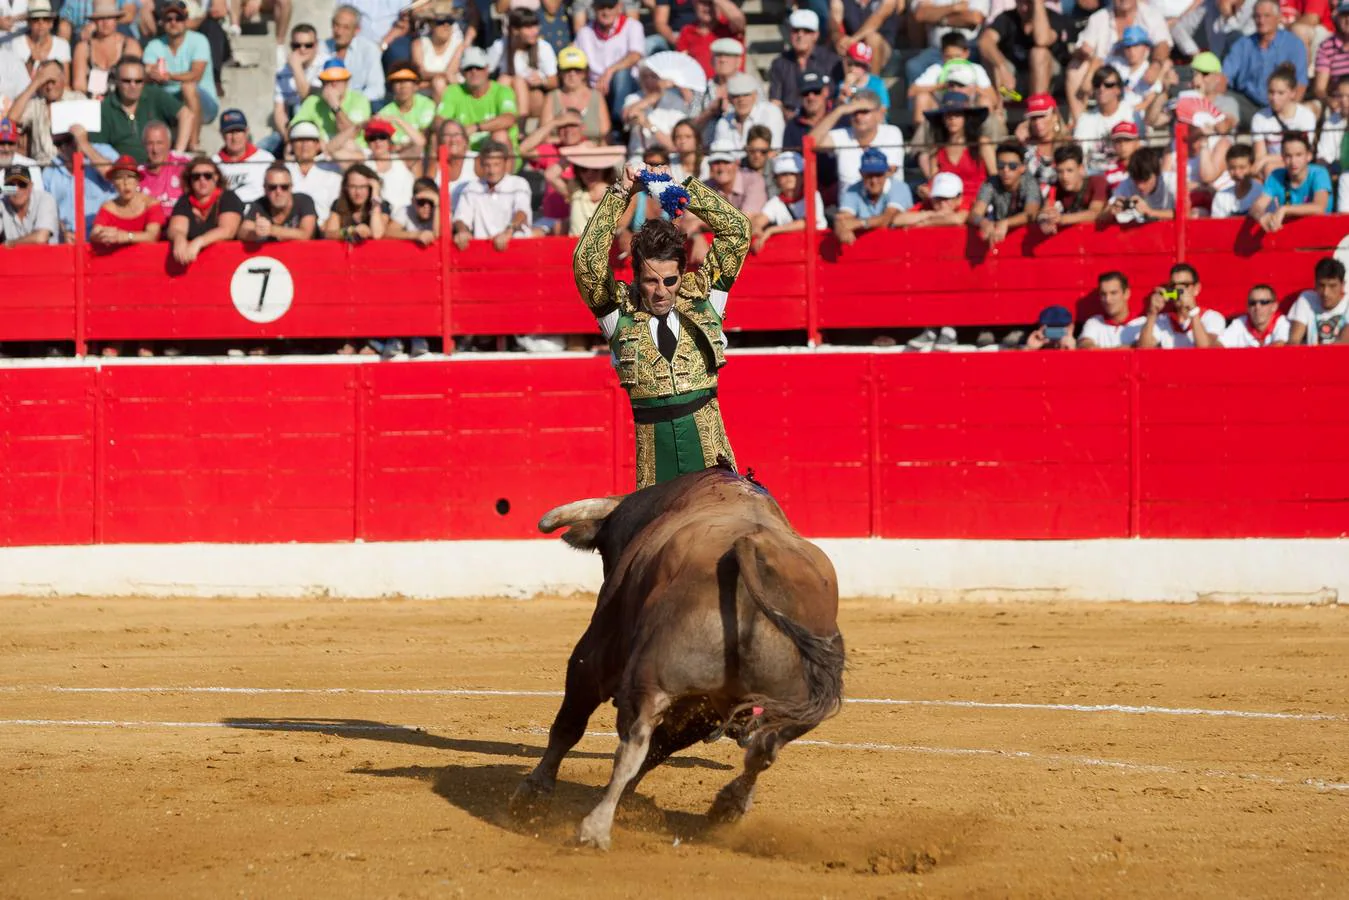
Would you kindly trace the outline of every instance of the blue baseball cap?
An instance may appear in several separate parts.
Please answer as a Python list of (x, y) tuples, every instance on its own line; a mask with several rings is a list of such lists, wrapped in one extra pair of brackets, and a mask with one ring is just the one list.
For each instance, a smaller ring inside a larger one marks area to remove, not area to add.
[(1136, 25), (1131, 25), (1126, 28), (1121, 37), (1119, 44), (1121, 48), (1144, 45), (1148, 46), (1152, 46), (1152, 42), (1147, 32), (1143, 27)]
[(883, 151), (874, 147), (866, 149), (862, 155), (860, 163), (860, 171), (861, 175), (888, 174), (890, 170), (889, 160)]
[(1042, 310), (1039, 316), (1038, 324), (1048, 327), (1066, 327), (1071, 325), (1073, 320), (1071, 312), (1065, 307), (1061, 305), (1052, 305)]
[(228, 109), (223, 112), (220, 117), (220, 132), (223, 134), (238, 131), (248, 131), (248, 123), (245, 115), (240, 109)]

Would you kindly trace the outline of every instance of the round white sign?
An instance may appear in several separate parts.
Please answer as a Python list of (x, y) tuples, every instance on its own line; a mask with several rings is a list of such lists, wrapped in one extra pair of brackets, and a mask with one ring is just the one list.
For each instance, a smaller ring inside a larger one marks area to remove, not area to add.
[(269, 323), (278, 320), (290, 309), (294, 294), (294, 285), (290, 272), (280, 260), (266, 256), (255, 256), (244, 261), (236, 269), (230, 281), (230, 294), (237, 311), (245, 318), (256, 323)]

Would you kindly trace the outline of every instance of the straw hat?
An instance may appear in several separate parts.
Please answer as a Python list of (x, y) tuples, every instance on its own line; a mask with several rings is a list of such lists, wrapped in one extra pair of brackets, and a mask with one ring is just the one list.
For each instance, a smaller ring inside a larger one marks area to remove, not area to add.
[(597, 145), (592, 142), (586, 141), (578, 144), (560, 148), (559, 153), (565, 161), (577, 167), (600, 170), (615, 168), (626, 160), (626, 148), (616, 145)]

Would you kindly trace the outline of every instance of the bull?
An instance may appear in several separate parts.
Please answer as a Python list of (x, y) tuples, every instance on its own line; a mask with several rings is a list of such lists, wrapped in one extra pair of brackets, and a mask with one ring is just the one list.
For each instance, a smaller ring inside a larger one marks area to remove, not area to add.
[(620, 798), (662, 761), (699, 741), (713, 741), (728, 733), (745, 746), (744, 769), (717, 794), (707, 816), (713, 823), (735, 822), (749, 810), (757, 780), (783, 747), (838, 711), (842, 700), (844, 644), (836, 623), (838, 596), (835, 570), (824, 552), (794, 531), (778, 504), (759, 483), (724, 464), (621, 496), (581, 500), (550, 510), (538, 524), (544, 534), (567, 528), (562, 540), (577, 548), (600, 551), (604, 580), (591, 621), (569, 658), (563, 699), (542, 758), (510, 799), (515, 818), (536, 817), (546, 809), (563, 758), (584, 734), (589, 719), (603, 701), (614, 700), (619, 743), (610, 780), (600, 802), (580, 824), (579, 842), (606, 850), (610, 846), (612, 822)]

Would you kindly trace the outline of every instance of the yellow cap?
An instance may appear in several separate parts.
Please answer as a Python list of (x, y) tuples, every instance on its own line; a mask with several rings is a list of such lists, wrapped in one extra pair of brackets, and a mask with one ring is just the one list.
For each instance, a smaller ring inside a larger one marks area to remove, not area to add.
[(559, 70), (578, 69), (588, 69), (588, 59), (585, 53), (577, 46), (568, 46), (560, 51), (557, 56), (557, 65)]

